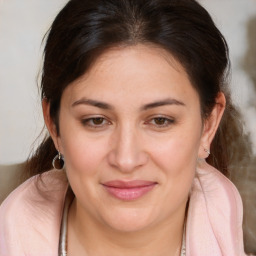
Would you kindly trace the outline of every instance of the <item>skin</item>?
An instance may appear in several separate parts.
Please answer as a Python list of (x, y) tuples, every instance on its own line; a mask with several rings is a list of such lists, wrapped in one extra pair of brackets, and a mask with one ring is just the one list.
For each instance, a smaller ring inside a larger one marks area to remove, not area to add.
[[(203, 121), (201, 116), (199, 97), (182, 66), (167, 52), (157, 47), (142, 45), (112, 49), (102, 54), (88, 72), (71, 84), (64, 90), (61, 100), (59, 120), (60, 131), (58, 135), (54, 124), (49, 115), (49, 105), (45, 99), (43, 103), (43, 110), (46, 124), (57, 149), (64, 155), (67, 176), (76, 197), (70, 208), (68, 220), (68, 254), (73, 255), (179, 255), (180, 251), (185, 213), (185, 208), (199, 158), (206, 158), (207, 154), (204, 149), (209, 149), (225, 107), (225, 97), (221, 92), (216, 99), (217, 103), (208, 119)], [(158, 183), (151, 191), (136, 200), (128, 201), (118, 199), (110, 195), (102, 184), (112, 180), (141, 180), (152, 181)], [(95, 104), (91, 100), (105, 104)]]

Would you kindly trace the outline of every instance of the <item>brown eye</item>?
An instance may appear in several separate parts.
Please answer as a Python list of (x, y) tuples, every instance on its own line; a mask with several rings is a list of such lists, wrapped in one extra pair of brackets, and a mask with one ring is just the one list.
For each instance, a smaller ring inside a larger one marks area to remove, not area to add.
[(94, 125), (102, 125), (104, 121), (104, 118), (99, 117), (97, 118), (92, 118), (92, 121)]
[(82, 123), (84, 127), (85, 126), (93, 128), (102, 128), (110, 124), (110, 122), (106, 119), (103, 117), (93, 117), (89, 118), (81, 120)]
[(154, 118), (154, 121), (156, 125), (160, 125), (161, 126), (165, 124), (166, 124), (167, 119), (162, 117), (158, 117), (160, 118)]
[(160, 117), (155, 117), (151, 119), (147, 122), (146, 123), (150, 124), (150, 125), (160, 129), (163, 128), (165, 128), (172, 125), (174, 122), (174, 120), (173, 119), (162, 116), (158, 116)]

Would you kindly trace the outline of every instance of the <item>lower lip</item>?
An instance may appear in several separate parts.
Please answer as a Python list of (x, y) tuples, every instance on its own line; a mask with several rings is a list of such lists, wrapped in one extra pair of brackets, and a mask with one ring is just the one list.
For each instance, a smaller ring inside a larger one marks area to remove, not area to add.
[(135, 200), (140, 198), (150, 191), (154, 188), (156, 184), (152, 184), (150, 185), (138, 187), (126, 188), (121, 188), (106, 186), (104, 186), (108, 193), (118, 199), (126, 201), (130, 201)]

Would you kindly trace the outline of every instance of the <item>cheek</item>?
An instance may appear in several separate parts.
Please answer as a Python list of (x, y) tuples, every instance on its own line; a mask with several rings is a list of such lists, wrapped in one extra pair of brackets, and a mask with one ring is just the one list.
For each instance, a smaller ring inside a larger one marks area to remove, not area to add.
[[(68, 136), (62, 137), (62, 143), (64, 152), (66, 173), (71, 187), (75, 194), (77, 198), (83, 198), (86, 193), (88, 202), (93, 198), (98, 195), (95, 184), (99, 182), (102, 174), (101, 170), (105, 170), (104, 161), (106, 146), (106, 142), (103, 140), (99, 140), (91, 139), (84, 135), (84, 133), (80, 133), (76, 131), (76, 136)], [(87, 196), (91, 194), (91, 197)], [(87, 204), (83, 204), (84, 206)]]
[(181, 174), (183, 169), (186, 170), (190, 168), (195, 168), (197, 160), (198, 151), (200, 143), (200, 134), (184, 133), (173, 133), (167, 138), (161, 141), (152, 141), (151, 150), (151, 157), (161, 168), (174, 174)]
[(163, 177), (162, 182), (165, 186), (165, 192), (163, 196), (166, 200), (172, 200), (173, 204), (179, 205), (186, 201), (194, 178), (197, 164), (197, 160), (198, 150), (200, 143), (200, 128), (191, 132), (174, 132), (162, 141), (154, 142), (154, 148), (152, 145), (151, 157), (158, 168), (160, 170), (163, 172)]
[(72, 170), (72, 173), (80, 173), (78, 174), (86, 173), (86, 175), (94, 174), (98, 168), (106, 154), (107, 144), (107, 140), (100, 138), (92, 138), (82, 130), (76, 129), (72, 129), (71, 125), (63, 129), (61, 135), (61, 143), (63, 152), (65, 159), (65, 163), (67, 171)]

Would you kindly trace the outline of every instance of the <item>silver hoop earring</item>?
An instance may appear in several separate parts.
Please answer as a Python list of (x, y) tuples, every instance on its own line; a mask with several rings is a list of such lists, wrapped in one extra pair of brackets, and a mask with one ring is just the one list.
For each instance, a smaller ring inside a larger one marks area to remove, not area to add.
[(64, 158), (58, 150), (58, 153), (54, 158), (52, 162), (52, 164), (53, 168), (59, 170), (63, 169), (64, 165)]
[(205, 147), (204, 150), (208, 155), (207, 157), (209, 157), (210, 153), (210, 150), (206, 149)]

